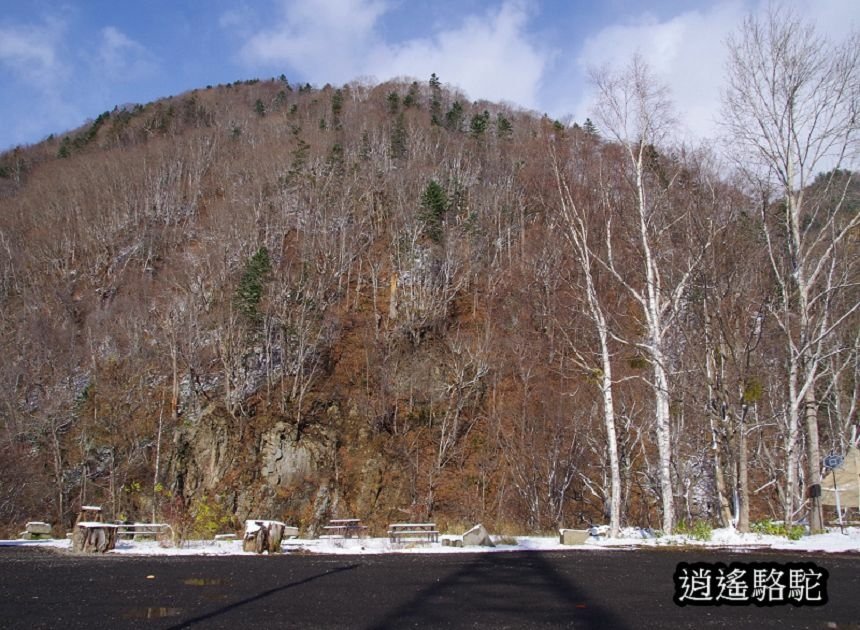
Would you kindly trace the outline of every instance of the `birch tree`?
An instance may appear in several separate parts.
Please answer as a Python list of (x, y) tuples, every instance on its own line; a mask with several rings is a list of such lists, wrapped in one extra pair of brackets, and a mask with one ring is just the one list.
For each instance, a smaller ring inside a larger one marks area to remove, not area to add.
[[(610, 536), (617, 537), (620, 526), (621, 502), (621, 481), (615, 419), (613, 371), (609, 347), (610, 331), (606, 315), (598, 294), (595, 276), (598, 264), (596, 257), (592, 254), (589, 231), (583, 212), (577, 205), (559, 164), (555, 151), (551, 149), (551, 155), (558, 192), (562, 226), (565, 238), (582, 273), (583, 290), (589, 315), (599, 342), (600, 369), (591, 371), (598, 377), (600, 389), (607, 451), (609, 456), (610, 482), (609, 502), (610, 506)], [(583, 357), (579, 362), (584, 369), (589, 369), (589, 362)]]
[(776, 288), (770, 311), (781, 332), (786, 355), (785, 521), (792, 521), (798, 511), (800, 448), (805, 437), (806, 453), (805, 479), (809, 489), (811, 530), (822, 530), (822, 516), (816, 495), (820, 488), (820, 457), (817, 385), (820, 381), (832, 336), (860, 306), (857, 295), (857, 270), (846, 251), (849, 234), (860, 225), (860, 213), (844, 204), (853, 177), (839, 169), (856, 168), (860, 96), (860, 38), (856, 33), (840, 44), (830, 43), (792, 12), (772, 6), (764, 17), (749, 16), (728, 43), (727, 85), (723, 97), (723, 125), (735, 158), (761, 200), (760, 209), (766, 249)]
[(668, 203), (667, 191), (672, 186), (672, 176), (664, 173), (656, 182), (648, 171), (658, 148), (666, 139), (673, 123), (672, 110), (667, 88), (654, 79), (647, 65), (636, 55), (622, 72), (595, 72), (593, 79), (597, 92), (595, 118), (602, 130), (623, 149), (628, 169), (628, 184), (632, 193), (633, 215), (630, 219), (629, 239), (635, 243), (638, 268), (634, 270), (622, 266), (613, 254), (612, 216), (622, 213), (618, 207), (607, 207), (606, 239), (607, 252), (603, 265), (641, 308), (643, 336), (640, 340), (633, 342), (650, 365), (656, 430), (663, 530), (668, 533), (672, 531), (674, 520), (672, 469), (672, 446), (668, 356), (668, 332), (673, 323), (696, 260), (690, 259), (682, 265), (680, 274), (671, 273), (664, 262), (671, 257), (660, 251), (660, 243), (670, 227), (682, 219)]

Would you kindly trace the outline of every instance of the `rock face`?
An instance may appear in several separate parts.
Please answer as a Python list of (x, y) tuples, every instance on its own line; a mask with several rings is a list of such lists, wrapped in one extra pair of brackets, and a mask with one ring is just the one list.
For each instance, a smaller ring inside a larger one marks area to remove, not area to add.
[(285, 423), (279, 421), (272, 429), (263, 434), (261, 442), (261, 475), (269, 485), (275, 487), (295, 481), (308, 475), (324, 457), (323, 448), (309, 440), (295, 441), (294, 436), (294, 430)]
[(176, 488), (182, 495), (191, 496), (215, 488), (234, 463), (236, 452), (231, 446), (232, 439), (235, 434), (235, 421), (224, 415), (213, 405), (203, 411), (199, 419), (178, 429), (174, 436), (174, 451), (171, 466)]
[(220, 408), (213, 406), (203, 412), (196, 421), (185, 423), (174, 434), (174, 446), (167, 476), (170, 481), (170, 490), (186, 498), (190, 505), (203, 500), (242, 520), (262, 514), (283, 518), (297, 518), (312, 504), (314, 494), (321, 485), (327, 482), (334, 459), (336, 440), (328, 429), (317, 424), (299, 434), (295, 424), (263, 415), (252, 418), (233, 419)]
[(481, 524), (479, 524), (474, 527), (463, 534), (463, 546), (481, 546), (494, 547), (495, 545), (491, 539), (489, 534), (485, 527)]

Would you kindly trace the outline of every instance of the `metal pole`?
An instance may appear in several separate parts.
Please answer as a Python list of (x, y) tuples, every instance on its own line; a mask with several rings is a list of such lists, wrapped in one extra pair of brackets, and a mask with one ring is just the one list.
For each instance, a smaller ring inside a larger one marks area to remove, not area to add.
[(835, 468), (831, 472), (833, 478), (833, 482), (837, 514), (839, 522), (841, 532), (844, 536), (844, 526), (841, 513), (841, 509), (838, 489), (835, 476)]

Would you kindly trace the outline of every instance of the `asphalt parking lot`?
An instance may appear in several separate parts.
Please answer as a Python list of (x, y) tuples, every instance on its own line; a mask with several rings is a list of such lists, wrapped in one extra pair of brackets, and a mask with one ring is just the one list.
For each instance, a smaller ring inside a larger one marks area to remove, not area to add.
[[(0, 547), (0, 628), (31, 628), (413, 628), (860, 628), (860, 554), (835, 555), (681, 551), (618, 551), (522, 552), (475, 554), (410, 554), (367, 556), (331, 556), (286, 554), (269, 557), (149, 557), (85, 556), (34, 548)], [(679, 562), (811, 562), (829, 571), (826, 606), (730, 606), (678, 607), (673, 601), (673, 575)]]

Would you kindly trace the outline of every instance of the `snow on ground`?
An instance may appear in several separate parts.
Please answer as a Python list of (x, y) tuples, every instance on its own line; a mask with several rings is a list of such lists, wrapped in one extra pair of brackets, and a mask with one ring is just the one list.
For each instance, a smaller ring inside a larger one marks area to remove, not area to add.
[(743, 534), (732, 528), (714, 529), (710, 540), (706, 541), (697, 540), (685, 535), (655, 536), (647, 534), (644, 530), (626, 527), (618, 538), (593, 538), (587, 543), (601, 547), (654, 547), (677, 546), (742, 549), (747, 548), (788, 550), (802, 552), (816, 551), (821, 552), (860, 552), (860, 527), (846, 527), (844, 535), (838, 528), (832, 528), (825, 534), (803, 536), (798, 540), (790, 540), (781, 536), (752, 533)]
[[(675, 546), (698, 547), (705, 549), (773, 549), (801, 552), (849, 552), (860, 553), (860, 527), (849, 527), (843, 535), (837, 527), (825, 534), (803, 537), (795, 542), (776, 535), (742, 534), (731, 528), (714, 530), (710, 541), (701, 541), (679, 535), (654, 537), (637, 528), (626, 528), (618, 538), (592, 537), (585, 545), (571, 546), (560, 545), (558, 537), (517, 536), (503, 538), (505, 543), (515, 540), (517, 544), (498, 544), (494, 547), (460, 547), (444, 546), (440, 543), (391, 543), (388, 538), (332, 539), (290, 539), (282, 542), (284, 552), (347, 555), (359, 555), (401, 553), (460, 553), (522, 551), (583, 551), (607, 549), (626, 549)], [(221, 540), (217, 541), (189, 541), (178, 547), (166, 546), (156, 541), (119, 541), (116, 549), (108, 553), (118, 555), (169, 556), (220, 555), (256, 555), (242, 550), (242, 540)], [(0, 540), (0, 546), (40, 547), (67, 550), (71, 548), (70, 540)]]

